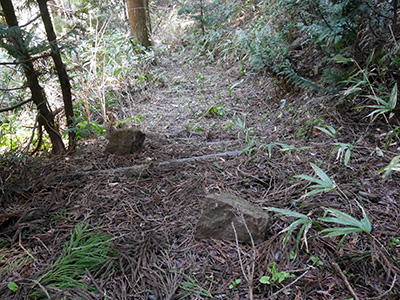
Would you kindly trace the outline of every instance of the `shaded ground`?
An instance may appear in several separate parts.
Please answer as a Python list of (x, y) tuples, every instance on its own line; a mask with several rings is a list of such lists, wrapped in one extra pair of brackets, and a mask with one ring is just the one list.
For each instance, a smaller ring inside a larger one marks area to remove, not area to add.
[[(117, 103), (119, 119), (142, 116), (140, 128), (148, 135), (143, 150), (136, 155), (121, 157), (104, 154), (105, 138), (81, 141), (75, 155), (27, 162), (23, 165), (8, 160), (3, 162), (0, 178), (1, 209), (0, 214), (0, 270), (0, 299), (35, 299), (29, 294), (38, 289), (54, 299), (70, 298), (97, 299), (181, 299), (207, 299), (205, 291), (209, 291), (214, 299), (396, 299), (400, 296), (399, 272), (400, 207), (399, 173), (393, 173), (390, 181), (384, 181), (377, 171), (388, 165), (400, 145), (395, 139), (386, 150), (389, 128), (383, 123), (371, 123), (365, 118), (366, 112), (343, 107), (340, 112), (332, 105), (329, 98), (297, 93), (285, 94), (268, 78), (249, 73), (242, 75), (238, 66), (223, 67), (204, 64), (189, 59), (189, 52), (162, 58), (146, 70), (149, 80), (138, 84), (132, 78), (132, 89), (128, 84)], [(217, 240), (198, 240), (193, 237), (194, 228), (201, 213), (204, 194), (226, 191), (240, 196), (262, 207), (286, 208), (306, 214), (313, 218), (322, 216), (324, 207), (336, 208), (361, 220), (362, 214), (355, 200), (360, 201), (371, 219), (373, 238), (362, 233), (348, 236), (337, 252), (338, 238), (323, 238), (313, 226), (307, 234), (308, 251), (305, 244), (296, 252), (296, 230), (284, 248), (282, 230), (294, 221), (290, 218), (276, 216), (265, 241), (255, 247)], [(75, 226), (82, 222), (90, 225), (90, 231), (108, 233), (117, 253), (94, 271), (88, 271), (84, 278), (89, 289), (58, 290), (42, 284), (39, 278), (51, 269)], [(314, 176), (310, 162), (320, 166), (338, 186), (336, 191), (300, 198), (306, 192), (307, 182), (292, 176), (299, 174)], [(335, 142), (355, 143), (348, 166), (331, 154)], [(164, 161), (246, 149), (251, 150), (235, 156), (222, 156), (183, 163), (157, 164)], [(264, 275), (270, 275), (273, 261), (278, 272), (288, 272), (295, 275), (279, 283), (261, 284), (258, 280)], [(314, 128), (328, 124), (340, 131), (336, 140)], [(15, 294), (6, 285), (13, 281), (20, 287)], [(276, 141), (290, 146), (271, 146)], [(120, 169), (140, 164), (139, 169)], [(242, 281), (230, 287), (237, 279)]]

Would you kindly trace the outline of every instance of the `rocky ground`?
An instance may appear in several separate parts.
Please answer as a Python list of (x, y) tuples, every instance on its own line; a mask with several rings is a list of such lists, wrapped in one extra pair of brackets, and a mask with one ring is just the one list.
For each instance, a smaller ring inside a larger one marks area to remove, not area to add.
[[(105, 154), (106, 141), (104, 137), (80, 140), (77, 153), (42, 159), (26, 159), (25, 163), (3, 158), (0, 177), (0, 299), (33, 299), (37, 298), (66, 299), (383, 299), (398, 299), (400, 295), (400, 219), (400, 175), (394, 171), (387, 181), (377, 172), (388, 165), (398, 152), (399, 142), (390, 136), (390, 129), (383, 119), (371, 123), (365, 110), (356, 110), (349, 106), (334, 107), (331, 97), (314, 95), (294, 89), (282, 91), (278, 80), (247, 71), (238, 65), (220, 66), (192, 59), (187, 52), (158, 58), (156, 63), (144, 69), (149, 79), (141, 82), (131, 77), (123, 87), (113, 112), (120, 121), (134, 117), (130, 125), (135, 125), (147, 135), (143, 147), (137, 154), (122, 156)], [(197, 239), (193, 233), (202, 211), (205, 195), (217, 192), (227, 192), (240, 197), (263, 209), (269, 207), (288, 209), (307, 215), (311, 221), (323, 216), (324, 208), (334, 208), (359, 219), (364, 218), (356, 200), (364, 207), (372, 225), (371, 236), (363, 232), (348, 235), (338, 250), (340, 237), (326, 238), (314, 224), (297, 244), (298, 227), (285, 245), (282, 230), (294, 222), (295, 218), (274, 215), (264, 241), (255, 245), (215, 239)], [(54, 268), (62, 250), (71, 238), (71, 233), (78, 224), (87, 224), (89, 231), (106, 233), (115, 251), (99, 266), (82, 275), (86, 286), (61, 290), (42, 279)], [(301, 197), (311, 190), (309, 181), (293, 176), (301, 174), (316, 176), (310, 163), (317, 165), (329, 176), (336, 186), (335, 190), (306, 197)], [(336, 143), (353, 144), (349, 161), (345, 166), (343, 156), (332, 154)], [(337, 131), (336, 137), (331, 137), (315, 127), (330, 125)], [(259, 282), (263, 276), (270, 276), (269, 283)], [(10, 281), (18, 285), (18, 290), (12, 292)]]

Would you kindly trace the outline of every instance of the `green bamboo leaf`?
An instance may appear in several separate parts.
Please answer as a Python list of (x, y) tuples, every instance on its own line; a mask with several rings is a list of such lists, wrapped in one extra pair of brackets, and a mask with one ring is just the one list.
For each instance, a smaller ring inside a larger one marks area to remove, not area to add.
[(387, 102), (380, 97), (369, 95), (366, 96), (366, 97), (372, 100), (374, 100), (382, 104), (380, 105), (370, 105), (366, 107), (372, 107), (381, 108), (382, 106), (386, 107), (388, 106), (388, 102)]
[(384, 179), (387, 179), (392, 171), (400, 171), (400, 156), (394, 156), (389, 165), (382, 169), (378, 171), (380, 173), (385, 171), (385, 172), (383, 176)]
[(296, 175), (293, 177), (298, 178), (299, 178), (307, 180), (311, 182), (313, 182), (321, 185), (322, 187), (325, 183), (325, 182), (321, 180), (311, 176), (300, 174), (302, 175)]
[(336, 248), (336, 251), (340, 251), (339, 250), (344, 241), (347, 236), (347, 234), (343, 235), (343, 236), (340, 240)]
[(329, 181), (330, 185), (334, 185), (333, 184), (331, 180), (327, 174), (317, 166), (315, 164), (311, 163), (310, 164), (316, 173), (323, 181), (327, 183), (328, 183)]
[(321, 188), (313, 190), (309, 192), (308, 192), (302, 196), (301, 197), (301, 198), (305, 198), (305, 197), (314, 195), (320, 193), (327, 191), (327, 189), (325, 188)]
[(324, 222), (333, 223), (344, 225), (350, 225), (354, 227), (362, 227), (362, 223), (359, 221), (355, 219), (356, 220), (352, 222), (346, 219), (346, 220), (340, 218), (330, 217), (323, 217), (319, 218), (319, 220)]
[(287, 242), (290, 236), (296, 228), (300, 225), (304, 223), (304, 220), (302, 219), (296, 219), (295, 221), (290, 224), (291, 225), (287, 227), (280, 232), (281, 233), (288, 232), (285, 235), (285, 237), (283, 242), (284, 246)]
[(351, 154), (351, 150), (349, 149), (347, 149), (345, 154), (344, 163), (347, 167), (347, 165), (350, 159)]
[[(345, 213), (335, 209), (328, 208), (324, 208), (325, 211), (335, 216), (336, 217), (322, 217), (318, 219), (323, 222), (334, 223), (342, 225), (348, 225), (342, 230), (349, 230), (341, 234), (347, 234), (352, 232), (356, 232), (363, 231), (369, 234), (371, 232), (372, 228), (368, 215), (366, 213), (364, 208), (356, 201), (358, 205), (362, 211), (363, 215), (363, 219), (359, 220)], [(324, 232), (337, 231), (336, 229), (329, 228), (322, 231)]]
[(393, 110), (394, 110), (396, 106), (397, 102), (397, 94), (398, 92), (397, 83), (396, 83), (393, 88), (391, 94), (390, 99), (388, 103), (392, 111)]
[(332, 186), (326, 183), (324, 183), (322, 184), (311, 185), (310, 188), (314, 188), (326, 190), (326, 191), (329, 190), (334, 189), (331, 187)]
[(284, 215), (293, 217), (303, 219), (308, 219), (308, 217), (306, 215), (296, 212), (290, 210), (282, 209), (271, 207), (267, 207), (266, 210), (275, 212), (281, 215)]
[(333, 131), (329, 130), (328, 130), (330, 126), (329, 125), (327, 130), (326, 128), (321, 127), (317, 127), (315, 128), (321, 131), (334, 138), (335, 137), (334, 130)]
[(363, 219), (360, 221), (363, 223), (363, 227), (366, 232), (371, 233), (372, 229), (372, 225), (368, 216), (363, 206), (357, 201), (356, 202), (362, 211), (363, 215)]
[[(355, 226), (360, 226), (362, 225), (360, 221), (353, 217), (345, 213), (335, 209), (329, 208), (325, 208), (326, 211), (329, 212), (335, 216), (337, 217), (333, 219), (336, 219), (336, 221), (326, 221), (329, 222), (335, 222), (339, 224)], [(328, 219), (332, 219), (332, 218), (326, 218)], [(320, 219), (325, 219), (323, 218), (322, 218)]]
[(301, 244), (300, 243), (301, 237), (303, 234), (303, 240), (306, 247), (306, 249), (308, 249), (307, 234), (313, 223), (310, 219), (306, 221), (300, 229), (296, 241), (297, 239), (297, 245)]
[(296, 217), (296, 220), (291, 223), (288, 227), (284, 228), (281, 232), (282, 233), (286, 232), (283, 244), (285, 245), (287, 242), (290, 236), (293, 232), (298, 226), (301, 226), (297, 238), (297, 246), (298, 246), (302, 235), (303, 235), (305, 242), (305, 243), (307, 247), (307, 243), (306, 236), (309, 229), (312, 226), (313, 222), (309, 217), (303, 214), (284, 209), (274, 208), (270, 207), (272, 208), (266, 208), (267, 210), (275, 212), (281, 215), (291, 216), (292, 217)]
[(288, 232), (289, 234), (290, 235), (296, 227), (302, 224), (304, 224), (306, 220), (302, 219), (296, 219), (296, 220), (292, 222), (289, 226), (280, 231), (280, 233)]
[(333, 60), (337, 62), (344, 63), (350, 62), (354, 62), (354, 59), (350, 58), (346, 58), (342, 56), (338, 55), (338, 56), (333, 57)]
[(372, 226), (368, 217), (367, 218), (363, 218), (361, 221), (363, 225), (364, 226), (362, 226), (365, 232), (370, 233), (371, 233), (372, 229)]
[(325, 237), (331, 237), (343, 235), (346, 235), (357, 232), (361, 232), (364, 231), (360, 228), (356, 227), (337, 227), (333, 228), (328, 228), (321, 231), (321, 233), (326, 234)]
[(228, 94), (231, 95), (234, 88), (240, 84), (245, 80), (243, 79), (239, 81), (234, 83), (229, 89)]
[[(333, 126), (329, 125), (328, 124), (327, 128), (331, 133), (335, 133), (338, 131), (335, 130)], [(339, 130), (341, 129), (340, 127)]]
[(375, 49), (374, 48), (368, 57), (366, 61), (366, 66), (369, 67), (374, 57), (375, 53)]

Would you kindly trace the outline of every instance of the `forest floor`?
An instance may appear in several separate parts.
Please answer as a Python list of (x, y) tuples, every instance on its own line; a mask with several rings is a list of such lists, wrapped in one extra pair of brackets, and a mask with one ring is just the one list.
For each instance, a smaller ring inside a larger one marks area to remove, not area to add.
[[(0, 299), (184, 299), (400, 299), (400, 175), (394, 171), (386, 181), (378, 171), (388, 165), (398, 151), (399, 141), (390, 141), (389, 126), (383, 121), (370, 122), (367, 111), (345, 106), (335, 107), (331, 98), (297, 91), (285, 92), (274, 79), (241, 69), (239, 64), (215, 65), (191, 58), (189, 51), (160, 57), (145, 69), (148, 79), (138, 84), (136, 79), (125, 85), (113, 112), (119, 120), (135, 117), (141, 121), (139, 127), (147, 135), (143, 149), (135, 155), (117, 156), (103, 153), (107, 140), (103, 136), (79, 141), (76, 153), (43, 159), (26, 159), (25, 163), (3, 158), (0, 177)], [(337, 251), (340, 237), (325, 237), (314, 224), (297, 245), (298, 227), (285, 245), (283, 229), (293, 223), (294, 218), (274, 215), (265, 241), (255, 246), (214, 239), (199, 240), (194, 237), (194, 230), (202, 210), (204, 196), (217, 192), (228, 192), (241, 197), (263, 208), (272, 207), (289, 209), (306, 215), (314, 221), (323, 216), (325, 207), (339, 210), (360, 220), (364, 217), (357, 201), (364, 207), (372, 225), (372, 235), (362, 232), (348, 235)], [(73, 244), (71, 233), (105, 233), (113, 251), (97, 267), (86, 268), (82, 275), (74, 269), (79, 259), (61, 260), (69, 246), (70, 254), (86, 248), (83, 244)], [(335, 182), (336, 190), (305, 197), (301, 197), (311, 189), (308, 181), (293, 176), (301, 174), (316, 176), (310, 163), (318, 165)], [(344, 156), (332, 154), (335, 143), (353, 144), (348, 164), (344, 165)], [(338, 132), (336, 137), (331, 137), (315, 127), (330, 125)], [(193, 158), (211, 154), (223, 154), (185, 162), (172, 162), (181, 158)], [(222, 155), (229, 151), (243, 151), (240, 155)], [(262, 276), (270, 276), (270, 284), (259, 281)], [(80, 279), (79, 284), (65, 285), (73, 278)]]

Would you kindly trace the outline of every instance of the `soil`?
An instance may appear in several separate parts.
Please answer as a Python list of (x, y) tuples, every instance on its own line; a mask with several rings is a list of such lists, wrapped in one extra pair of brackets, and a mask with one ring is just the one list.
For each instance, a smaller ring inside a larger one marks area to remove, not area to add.
[[(400, 299), (400, 175), (394, 171), (386, 181), (378, 171), (387, 166), (399, 150), (399, 141), (390, 135), (391, 128), (382, 117), (371, 123), (366, 110), (356, 110), (350, 105), (335, 106), (332, 97), (316, 95), (293, 88), (282, 90), (279, 80), (244, 69), (240, 64), (217, 65), (191, 58), (190, 52), (164, 54), (144, 69), (148, 79), (140, 81), (132, 77), (124, 86), (113, 110), (119, 121), (134, 117), (141, 122), (134, 122), (146, 135), (144, 147), (135, 155), (121, 156), (105, 154), (106, 138), (99, 136), (79, 141), (77, 151), (63, 156), (42, 158), (2, 159), (0, 179), (0, 299), (36, 299), (30, 294), (37, 289), (52, 299), (362, 299)], [(274, 216), (266, 240), (260, 244), (254, 245), (211, 239), (197, 240), (192, 233), (201, 214), (204, 196), (215, 192), (228, 192), (239, 196), (263, 208), (271, 207), (288, 209), (307, 215), (312, 221), (324, 215), (324, 208), (335, 208), (360, 220), (364, 217), (357, 201), (363, 206), (372, 224), (371, 236), (364, 232), (349, 234), (338, 249), (341, 237), (325, 237), (314, 224), (297, 243), (298, 228), (293, 231), (285, 245), (283, 230), (296, 219), (285, 216)], [(98, 268), (87, 272), (84, 279), (88, 287), (59, 290), (41, 284), (40, 278), (51, 270), (75, 227), (82, 223), (89, 224), (91, 232), (105, 232), (111, 239), (115, 253)], [(302, 198), (311, 189), (309, 181), (293, 176), (301, 174), (316, 176), (310, 163), (318, 165), (333, 180), (336, 189)], [(349, 161), (345, 166), (344, 155), (333, 154), (335, 143), (354, 144)], [(315, 127), (331, 125), (338, 131), (337, 138), (330, 137)], [(271, 276), (270, 284), (259, 282), (262, 276)], [(15, 293), (7, 285), (15, 282), (19, 288)]]

